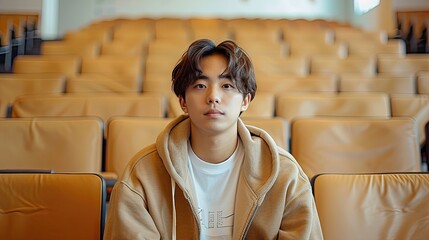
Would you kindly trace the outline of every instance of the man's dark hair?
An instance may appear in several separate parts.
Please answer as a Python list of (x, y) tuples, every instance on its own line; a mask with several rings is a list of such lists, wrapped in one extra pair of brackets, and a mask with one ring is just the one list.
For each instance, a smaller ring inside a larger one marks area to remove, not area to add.
[(220, 54), (226, 57), (228, 65), (224, 73), (230, 76), (237, 88), (243, 95), (243, 97), (250, 93), (251, 95), (251, 101), (254, 98), (257, 86), (252, 62), (244, 50), (231, 40), (223, 41), (217, 47), (213, 41), (206, 39), (202, 39), (196, 41), (191, 44), (186, 52), (182, 56), (179, 62), (172, 71), (172, 88), (175, 94), (184, 98), (187, 87), (194, 83), (201, 75), (202, 73), (200, 62), (203, 57), (216, 54)]

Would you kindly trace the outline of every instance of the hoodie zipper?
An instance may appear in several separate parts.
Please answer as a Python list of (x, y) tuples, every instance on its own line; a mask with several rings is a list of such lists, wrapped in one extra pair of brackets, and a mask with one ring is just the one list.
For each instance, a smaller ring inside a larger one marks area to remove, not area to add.
[(250, 218), (247, 224), (244, 232), (241, 238), (241, 239), (245, 239), (250, 228), (251, 223), (252, 223), (257, 211), (259, 207), (259, 204), (257, 204), (257, 205), (254, 209)]

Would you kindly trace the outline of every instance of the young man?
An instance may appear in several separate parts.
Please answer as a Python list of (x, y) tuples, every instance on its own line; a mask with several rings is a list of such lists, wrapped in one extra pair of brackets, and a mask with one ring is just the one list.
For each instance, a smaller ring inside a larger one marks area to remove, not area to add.
[(225, 41), (216, 46), (211, 40), (198, 40), (191, 45), (172, 72), (172, 85), (185, 115), (173, 120), (159, 136), (155, 144), (140, 151), (133, 159), (112, 192), (105, 233), (105, 239), (314, 239), (323, 239), (321, 229), (309, 181), (294, 158), (284, 150), (276, 146), (274, 140), (263, 130), (253, 127), (246, 127), (238, 116), (248, 108), (255, 95), (256, 83), (252, 64), (245, 52), (232, 41)]

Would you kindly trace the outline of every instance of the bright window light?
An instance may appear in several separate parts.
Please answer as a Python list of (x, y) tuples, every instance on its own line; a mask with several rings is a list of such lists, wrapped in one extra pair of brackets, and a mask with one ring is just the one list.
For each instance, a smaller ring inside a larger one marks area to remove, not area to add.
[(355, 0), (354, 3), (354, 8), (355, 14), (361, 15), (368, 12), (369, 11), (379, 5), (380, 1), (381, 0)]

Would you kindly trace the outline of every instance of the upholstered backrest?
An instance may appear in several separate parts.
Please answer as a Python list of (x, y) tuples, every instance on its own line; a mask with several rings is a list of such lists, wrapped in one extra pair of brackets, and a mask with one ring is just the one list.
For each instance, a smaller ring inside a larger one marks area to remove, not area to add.
[(0, 169), (48, 169), (56, 171), (75, 172), (101, 172), (102, 162), (103, 124), (99, 118), (90, 117), (80, 118), (31, 118), (9, 119), (0, 119)]
[(271, 74), (280, 75), (290, 75), (305, 76), (309, 74), (310, 68), (310, 63), (308, 58), (302, 57), (289, 57), (277, 55), (270, 56), (260, 56), (252, 59), (255, 70), (256, 77), (259, 81), (259, 76), (264, 75), (273, 75)]
[(271, 93), (267, 92), (259, 92), (252, 101), (246, 111), (242, 113), (243, 118), (244, 117), (251, 118), (270, 118), (274, 117), (275, 105), (275, 95)]
[(0, 173), (0, 239), (39, 239), (52, 240), (61, 239), (70, 240), (74, 239), (89, 240), (97, 240), (102, 238), (104, 226), (106, 189), (104, 181), (99, 175), (86, 173), (55, 173), (51, 174), (37, 173)]
[(339, 92), (381, 92), (389, 94), (416, 94), (416, 81), (413, 75), (401, 76), (392, 76), (380, 74), (376, 76), (348, 75), (342, 76), (339, 82)]
[[(65, 77), (57, 74), (53, 75), (37, 74), (2, 74), (0, 77), (0, 98), (5, 104), (12, 104), (15, 99), (19, 96), (27, 95), (48, 94), (60, 94), (64, 93), (65, 89)], [(7, 110), (3, 107), (0, 108), (1, 116)]]
[(15, 73), (39, 74), (40, 73), (56, 73), (65, 75), (67, 77), (76, 76), (80, 72), (81, 62), (81, 58), (77, 56), (63, 55), (60, 56), (56, 55), (20, 55), (14, 58), (13, 71)]
[(242, 118), (243, 122), (247, 125), (255, 126), (264, 130), (273, 138), (277, 145), (289, 151), (290, 128), (288, 121), (282, 118), (276, 117), (272, 118)]
[(336, 93), (338, 90), (338, 80), (335, 75), (331, 74), (314, 74), (306, 76), (282, 75), (275, 75), (268, 74), (264, 75), (259, 75), (257, 79), (257, 87), (258, 85), (257, 95), (261, 92), (267, 92), (272, 93), (278, 95), (282, 95), (289, 92), (327, 92)]
[(417, 54), (408, 54), (405, 56), (400, 57), (396, 56), (389, 56), (391, 55), (383, 56), (378, 58), (378, 70), (380, 73), (401, 74), (418, 74), (419, 71), (429, 71), (429, 56), (426, 56), (426, 54), (419, 55)]
[(107, 129), (106, 162), (106, 171), (115, 173), (118, 175), (122, 174), (127, 164), (135, 154), (148, 145), (155, 143), (156, 139), (159, 134), (171, 120), (167, 118), (134, 117), (117, 117), (112, 119), (108, 122)]
[(350, 173), (373, 172), (421, 171), (421, 165), (420, 150), (418, 142), (417, 126), (414, 120), (410, 118), (368, 118), (358, 117), (354, 118), (338, 117), (315, 117), (296, 119), (291, 123), (291, 152), (295, 157), (305, 172), (310, 178), (317, 174), (324, 173)]
[(315, 200), (323, 232), (324, 239), (339, 240), (347, 239), (351, 240), (364, 239), (372, 240), (385, 239), (426, 239), (429, 233), (429, 204), (429, 173), (385, 173), (383, 174), (325, 174), (316, 176), (312, 181)]
[(355, 74), (360, 74), (368, 76), (376, 75), (376, 59), (372, 57), (348, 57), (343, 59), (336, 57), (313, 57), (311, 63), (310, 72), (320, 74), (324, 73), (328, 73), (340, 75), (352, 73)]
[(45, 55), (66, 55), (87, 56), (97, 56), (100, 54), (100, 50), (101, 44), (96, 42), (81, 42), (67, 41), (61, 40), (63, 41), (42, 41), (40, 48), (40, 54)]
[(277, 97), (276, 106), (276, 116), (284, 117), (290, 121), (297, 117), (318, 116), (328, 116), (377, 117), (390, 117), (390, 103), (388, 95), (384, 93), (343, 93), (339, 94), (317, 93), (288, 93)]
[(12, 115), (14, 117), (56, 116), (96, 116), (100, 117), (106, 122), (110, 117), (117, 116), (134, 116), (157, 117), (164, 117), (166, 113), (166, 106), (165, 99), (162, 95), (156, 94), (126, 95), (75, 95), (53, 96), (39, 96), (19, 97), (14, 103)]
[(429, 120), (429, 96), (422, 94), (404, 95), (401, 94), (397, 95), (391, 95), (391, 106), (392, 116), (397, 117), (411, 117), (417, 122), (419, 130), (419, 141), (423, 144), (425, 140), (424, 126)]

